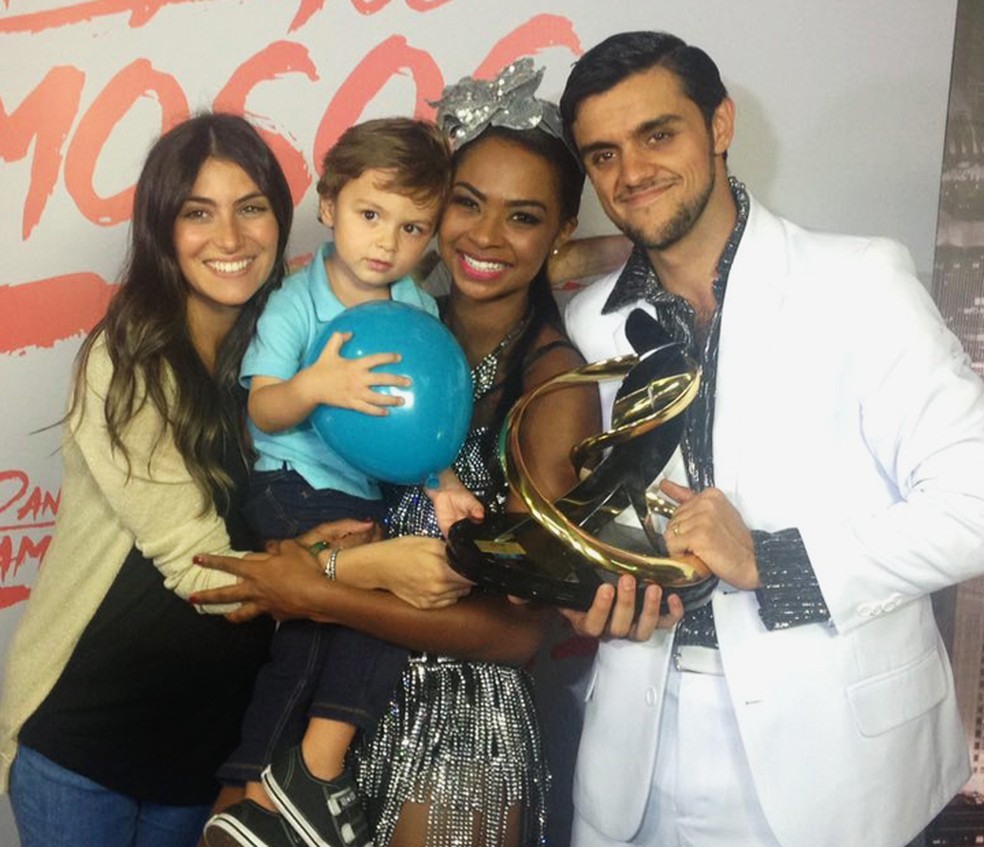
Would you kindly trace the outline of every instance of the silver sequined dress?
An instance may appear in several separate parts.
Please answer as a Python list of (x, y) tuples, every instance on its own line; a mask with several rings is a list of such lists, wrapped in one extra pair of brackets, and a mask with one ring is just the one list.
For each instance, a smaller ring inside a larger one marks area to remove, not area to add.
[[(430, 807), (426, 847), (498, 847), (504, 844), (508, 817), (521, 817), (518, 844), (525, 847), (544, 844), (545, 804), (549, 779), (543, 756), (530, 676), (520, 668), (484, 662), (467, 662), (429, 654), (411, 657), (390, 705), (372, 737), (364, 741), (354, 755), (360, 792), (374, 827), (377, 847), (387, 847), (404, 803), (419, 803)], [(484, 503), (489, 514), (503, 511), (507, 485), (495, 457), (497, 435), (486, 427), (473, 428), (454, 466), (461, 481)], [(417, 487), (389, 491), (391, 534), (439, 535), (430, 501)], [(481, 412), (481, 401), (489, 397), (477, 397), (476, 412)]]

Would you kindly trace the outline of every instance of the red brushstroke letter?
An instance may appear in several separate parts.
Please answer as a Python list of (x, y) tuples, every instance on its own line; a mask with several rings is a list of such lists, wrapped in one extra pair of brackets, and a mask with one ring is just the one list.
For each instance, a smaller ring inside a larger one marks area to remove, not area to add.
[(443, 77), (432, 57), (424, 51), (410, 47), (403, 36), (392, 36), (368, 53), (339, 88), (324, 114), (315, 138), (315, 157), (318, 162), (344, 130), (356, 122), (367, 104), (396, 72), (409, 71), (416, 85), (415, 115), (422, 116), (433, 113), (426, 100), (438, 99), (443, 87)]
[(488, 79), (494, 77), (500, 70), (519, 57), (533, 55), (545, 48), (557, 46), (568, 46), (577, 57), (582, 54), (583, 48), (570, 20), (561, 16), (542, 14), (532, 18), (496, 43), (475, 73), (476, 78)]
[(13, 352), (30, 346), (51, 347), (54, 343), (89, 331), (103, 315), (114, 288), (95, 273), (77, 273), (15, 285), (0, 286), (0, 354)]
[[(233, 112), (239, 114), (246, 114), (245, 104), (250, 91), (260, 82), (274, 79), (286, 73), (303, 73), (308, 79), (317, 80), (318, 75), (307, 49), (299, 44), (279, 40), (271, 44), (242, 64), (215, 98), (214, 107), (217, 111)], [(299, 203), (312, 181), (312, 173), (303, 155), (281, 135), (258, 126), (259, 132), (271, 147), (282, 167), (289, 184), (295, 206)]]
[(55, 186), (62, 161), (62, 148), (77, 112), (85, 77), (81, 70), (70, 66), (52, 67), (43, 80), (10, 115), (0, 101), (0, 160), (15, 161), (26, 157), (32, 139), (36, 139), (31, 171), (31, 179), (22, 220), (22, 239), (26, 240), (41, 218), (45, 205)]
[(109, 226), (128, 219), (131, 213), (134, 190), (133, 185), (106, 199), (97, 195), (92, 184), (98, 158), (112, 131), (138, 99), (150, 93), (155, 95), (162, 111), (162, 130), (168, 129), (188, 117), (189, 112), (187, 99), (175, 79), (170, 75), (154, 70), (148, 60), (139, 58), (121, 70), (107, 85), (92, 104), (80, 122), (67, 153), (65, 173), (66, 186), (82, 214), (93, 223)]

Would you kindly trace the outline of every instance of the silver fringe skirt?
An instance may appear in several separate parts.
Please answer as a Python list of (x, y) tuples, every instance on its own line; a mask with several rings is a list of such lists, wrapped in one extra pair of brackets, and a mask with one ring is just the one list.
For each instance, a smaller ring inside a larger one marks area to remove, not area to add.
[(355, 750), (355, 768), (361, 796), (375, 831), (376, 847), (387, 847), (405, 802), (428, 806), (426, 847), (470, 847), (477, 843), (493, 847), (504, 845), (510, 812), (520, 815), (520, 847), (537, 847), (545, 842), (545, 806), (549, 784), (529, 675), (523, 669), (489, 663), (469, 662), (424, 655), (411, 658), (388, 710), (374, 733)]

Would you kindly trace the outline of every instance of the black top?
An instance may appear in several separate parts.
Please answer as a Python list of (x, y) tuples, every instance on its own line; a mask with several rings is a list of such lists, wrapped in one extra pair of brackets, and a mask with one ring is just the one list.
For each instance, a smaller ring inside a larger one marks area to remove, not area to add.
[[(204, 615), (164, 586), (162, 574), (134, 547), (83, 634), (55, 687), (22, 729), (18, 740), (51, 760), (110, 789), (144, 801), (173, 805), (210, 804), (220, 788), (213, 774), (237, 744), (242, 716), (250, 698), (255, 674), (267, 658), (274, 623), (267, 617), (236, 626), (215, 615)], [(240, 515), (241, 495), (246, 489), (244, 471), (237, 472), (236, 462), (225, 462), (237, 483), (237, 496), (225, 518), (234, 549), (253, 549), (252, 540)]]

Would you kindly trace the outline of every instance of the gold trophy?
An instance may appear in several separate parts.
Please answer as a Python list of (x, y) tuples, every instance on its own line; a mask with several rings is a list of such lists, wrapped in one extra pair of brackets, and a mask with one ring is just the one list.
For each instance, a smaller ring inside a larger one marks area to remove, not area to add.
[[(683, 429), (683, 413), (697, 395), (701, 370), (679, 343), (668, 340), (650, 316), (638, 309), (630, 315), (625, 331), (638, 353), (582, 366), (553, 378), (521, 397), (507, 416), (499, 447), (508, 483), (526, 505), (529, 515), (500, 515), (478, 525), (465, 520), (452, 526), (448, 541), (449, 560), (454, 568), (479, 584), (506, 593), (570, 608), (587, 609), (602, 581), (613, 581), (622, 573), (634, 574), (642, 591), (648, 583), (658, 583), (666, 594), (677, 593), (688, 608), (707, 602), (716, 582), (704, 562), (692, 555), (669, 557), (662, 532), (675, 507), (654, 486), (678, 446)], [(570, 386), (621, 378), (613, 409), (611, 428), (576, 445), (570, 457), (582, 480), (556, 502), (545, 497), (530, 473), (521, 448), (522, 421), (530, 405), (547, 394)], [(638, 519), (629, 523), (615, 519), (630, 509)]]

